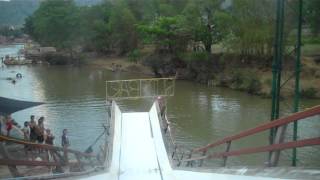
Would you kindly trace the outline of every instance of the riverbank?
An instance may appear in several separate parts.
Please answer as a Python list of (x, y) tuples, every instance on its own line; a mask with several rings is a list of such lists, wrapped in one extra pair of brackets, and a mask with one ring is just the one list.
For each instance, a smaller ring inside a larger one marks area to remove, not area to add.
[[(138, 63), (130, 62), (127, 57), (111, 56), (104, 56), (87, 59), (86, 64), (90, 66), (100, 67), (112, 71), (119, 71), (139, 73), (154, 77), (159, 75), (164, 76), (175, 76), (179, 79), (193, 81), (213, 87), (226, 87), (235, 90), (237, 90), (264, 97), (269, 98), (271, 97), (272, 74), (271, 64), (258, 64), (245, 61), (247, 60), (238, 61), (233, 58), (223, 57), (220, 55), (213, 55), (212, 57), (206, 60), (188, 62), (183, 66), (180, 67), (171, 65), (160, 65), (156, 63), (158, 66), (156, 72), (160, 74), (155, 74), (155, 67), (147, 61), (151, 61), (154, 63), (153, 57), (149, 56), (144, 57), (143, 60), (136, 62)], [(301, 96), (305, 98), (320, 98), (320, 63), (313, 58), (309, 57), (302, 57), (301, 84)], [(294, 72), (293, 59), (292, 62), (285, 62), (284, 65), (282, 77), (282, 83), (285, 83), (284, 87), (281, 92), (281, 95), (285, 97), (292, 97), (294, 94), (294, 84), (295, 82), (293, 76)], [(164, 61), (167, 57), (157, 57)]]
[(90, 58), (86, 59), (85, 64), (91, 66), (98, 67), (110, 70), (111, 71), (123, 71), (128, 72), (139, 73), (150, 76), (151, 78), (153, 75), (153, 73), (150, 68), (144, 65), (139, 62), (135, 63), (131, 62), (130, 63), (127, 57), (107, 56), (99, 56), (101, 57)]

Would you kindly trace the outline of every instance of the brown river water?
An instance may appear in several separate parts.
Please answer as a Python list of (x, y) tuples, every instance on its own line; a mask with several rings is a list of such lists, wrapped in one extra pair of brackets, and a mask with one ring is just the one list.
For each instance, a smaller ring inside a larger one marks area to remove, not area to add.
[[(70, 134), (71, 148), (82, 150), (86, 149), (95, 138), (103, 131), (102, 124), (106, 122), (107, 117), (105, 104), (106, 80), (114, 80), (140, 78), (145, 78), (144, 75), (125, 72), (113, 72), (99, 68), (86, 66), (78, 67), (40, 65), (20, 66), (13, 66), (7, 67), (2, 65), (0, 72), (0, 96), (24, 100), (46, 102), (43, 105), (14, 113), (13, 118), (22, 125), (33, 113), (36, 117), (45, 116), (45, 126), (50, 128), (57, 137), (55, 144), (60, 145), (60, 137), (63, 129), (68, 127)], [(174, 136), (178, 144), (190, 148), (200, 146), (224, 137), (269, 121), (270, 117), (271, 100), (224, 88), (210, 87), (192, 82), (184, 81), (176, 81), (175, 96), (168, 98), (168, 116), (174, 130)], [(298, 165), (320, 167), (320, 147), (298, 148)], [(299, 138), (315, 137), (320, 136), (320, 115), (299, 123)], [(262, 166), (266, 160), (266, 153), (230, 158), (227, 165), (247, 165)], [(268, 131), (237, 142), (232, 143), (231, 149), (235, 149), (249, 146), (266, 145), (268, 141)], [(131, 101), (122, 101), (118, 102), (123, 110), (130, 111), (147, 111), (151, 106), (153, 100), (146, 99)], [(22, 45), (13, 45), (9, 46), (0, 46), (0, 57), (9, 54), (15, 54)], [(303, 99), (301, 103), (301, 109), (320, 104), (320, 100), (309, 100)], [(291, 151), (283, 151), (281, 165), (290, 165)], [(291, 99), (282, 103), (282, 114), (288, 114), (292, 110), (287, 104), (292, 104)], [(16, 73), (21, 73), (23, 78), (13, 84), (5, 78), (10, 77), (15, 77)], [(292, 138), (292, 126), (288, 127), (287, 138)]]

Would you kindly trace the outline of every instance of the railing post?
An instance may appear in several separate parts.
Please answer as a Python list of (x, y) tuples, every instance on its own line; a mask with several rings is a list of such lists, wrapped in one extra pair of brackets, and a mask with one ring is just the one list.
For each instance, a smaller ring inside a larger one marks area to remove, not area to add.
[(84, 170), (83, 165), (81, 161), (81, 158), (79, 154), (77, 152), (75, 155), (78, 163), (79, 169), (79, 171), (83, 171)]
[[(201, 159), (199, 165), (200, 168), (203, 164), (204, 160), (205, 159)], [(203, 151), (202, 155), (205, 156), (207, 152), (207, 150)]]
[[(231, 141), (227, 141), (226, 145), (227, 143), (226, 151), (224, 152), (229, 152), (231, 145)], [(228, 156), (224, 156), (223, 159), (223, 167), (227, 166), (226, 165), (227, 160)]]
[(175, 145), (174, 150), (172, 154), (172, 160), (174, 157), (177, 149), (177, 145)]
[[(192, 150), (191, 150), (188, 156), (188, 159), (191, 159), (192, 157)], [(187, 166), (192, 166), (192, 161), (188, 161), (186, 166), (189, 167)]]
[(69, 161), (68, 160), (68, 152), (67, 147), (63, 147), (63, 154), (64, 164), (67, 165), (68, 165)]
[(184, 156), (184, 152), (183, 151), (180, 159), (178, 157), (178, 161), (179, 161), (177, 165), (179, 167), (181, 164), (182, 160)]
[[(5, 147), (4, 143), (6, 142), (0, 142), (0, 152), (3, 157), (7, 159), (11, 159), (9, 154)], [(9, 170), (12, 175), (12, 176), (16, 177), (20, 177), (21, 175), (18, 170), (16, 166), (12, 165), (8, 165), (8, 168)]]

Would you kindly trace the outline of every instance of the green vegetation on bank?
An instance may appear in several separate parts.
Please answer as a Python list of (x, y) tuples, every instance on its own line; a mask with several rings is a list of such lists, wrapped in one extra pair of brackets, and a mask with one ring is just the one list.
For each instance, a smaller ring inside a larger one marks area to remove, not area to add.
[[(234, 1), (214, 0), (138, 0), (134, 1), (126, 0), (106, 0), (97, 5), (87, 6), (77, 6), (73, 0), (48, 0), (41, 2), (40, 7), (30, 16), (26, 20), (24, 28), (26, 33), (43, 45), (52, 46), (63, 49), (68, 48), (79, 48), (107, 53), (115, 53), (128, 55), (131, 51), (141, 48), (146, 44), (152, 44), (156, 46), (155, 51), (177, 54), (187, 52), (212, 52), (212, 44), (220, 44), (225, 51), (243, 56), (251, 56), (272, 57), (275, 15), (275, 2), (268, 0), (255, 1), (251, 0)], [(317, 43), (315, 39), (319, 32), (318, 21), (319, 8), (317, 0), (311, 0), (305, 3), (305, 27), (309, 28), (313, 34), (312, 38), (308, 37), (305, 41)], [(297, 1), (288, 1), (287, 5), (285, 31), (291, 42), (293, 32), (296, 26), (296, 12), (291, 8), (296, 6)]]
[[(205, 83), (221, 76), (220, 84), (246, 91), (253, 94), (260, 94), (264, 87), (264, 80), (259, 77), (252, 78), (247, 73), (236, 73), (230, 72), (228, 76), (222, 75), (233, 65), (234, 69), (249, 68), (271, 69), (271, 65), (273, 53), (275, 23), (276, 1), (272, 0), (243, 0), (239, 1), (215, 0), (105, 0), (98, 5), (86, 6), (78, 6), (73, 0), (47, 0), (41, 2), (40, 7), (30, 16), (26, 19), (24, 31), (43, 46), (53, 46), (62, 51), (72, 54), (80, 52), (97, 52), (103, 54), (115, 54), (128, 57), (130, 61), (137, 63), (139, 61), (151, 67), (154, 73), (158, 76), (174, 75), (178, 72), (183, 78), (196, 80)], [(320, 8), (318, 0), (308, 0), (304, 6), (304, 37), (303, 42), (310, 44), (314, 47), (319, 44), (319, 14)], [(289, 49), (294, 46), (297, 22), (297, 0), (287, 0), (286, 5), (284, 41)], [(293, 62), (288, 51), (285, 56), (290, 67)], [(151, 47), (147, 53), (145, 52), (146, 47)], [(305, 94), (313, 94), (308, 90)], [(307, 54), (314, 55), (307, 50)]]

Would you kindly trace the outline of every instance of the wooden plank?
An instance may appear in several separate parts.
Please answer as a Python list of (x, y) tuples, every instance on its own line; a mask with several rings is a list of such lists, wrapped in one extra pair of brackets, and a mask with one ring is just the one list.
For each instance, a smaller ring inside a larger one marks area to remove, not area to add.
[(263, 124), (254, 128), (249, 129), (238, 134), (231, 136), (225, 138), (217, 141), (214, 143), (209, 144), (204, 147), (195, 149), (194, 148), (193, 152), (197, 152), (206, 151), (210, 148), (223, 144), (229, 141), (233, 141), (244, 137), (258, 133), (267, 130), (271, 128), (276, 127), (290, 123), (296, 121), (302, 120), (308, 117), (314, 116), (315, 115), (320, 114), (320, 106), (316, 106), (314, 107), (309, 109), (301, 112), (296, 113), (286, 117)]

